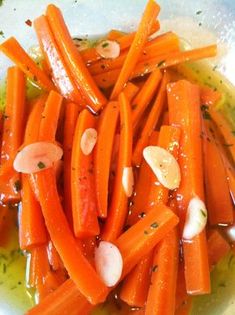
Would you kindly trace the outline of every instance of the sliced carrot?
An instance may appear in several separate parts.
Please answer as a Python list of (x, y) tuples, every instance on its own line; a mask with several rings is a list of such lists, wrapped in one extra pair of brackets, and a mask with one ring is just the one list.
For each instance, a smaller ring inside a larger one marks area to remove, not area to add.
[(220, 233), (218, 230), (213, 230), (210, 234), (208, 238), (208, 250), (209, 264), (211, 269), (224, 257), (225, 257), (228, 252), (229, 252), (231, 248), (229, 244)]
[(85, 132), (91, 128), (96, 129), (96, 117), (92, 115), (89, 111), (85, 109), (80, 114), (77, 121), (74, 135), (72, 151), (71, 166), (72, 167), (71, 174), (72, 207), (73, 217), (73, 224), (75, 236), (81, 238), (85, 238), (91, 236), (99, 235), (99, 226), (97, 216), (97, 204), (95, 188), (95, 182), (93, 164), (93, 151), (85, 155), (85, 154), (82, 148), (82, 138)]
[(136, 129), (136, 127), (142, 116), (142, 115), (149, 104), (155, 93), (160, 83), (162, 77), (161, 73), (159, 69), (155, 69), (157, 70), (153, 71), (145, 82), (143, 86), (140, 91), (135, 98), (132, 103), (133, 117), (133, 128)]
[(221, 156), (219, 147), (216, 144), (214, 139), (211, 135), (209, 131), (209, 126), (204, 119), (204, 131), (203, 138), (204, 158), (205, 181), (206, 199), (206, 203), (209, 216), (209, 221), (210, 225), (229, 224), (233, 223), (233, 218), (234, 206), (231, 198), (227, 179), (226, 178), (226, 170)]
[(152, 26), (154, 21), (156, 18), (160, 10), (160, 8), (153, 0), (149, 0), (146, 7), (139, 25), (133, 41), (131, 45), (126, 58), (116, 82), (111, 95), (111, 99), (115, 99), (121, 91), (128, 80), (141, 54), (141, 52), (146, 42)]
[[(8, 69), (7, 76), (6, 105), (4, 117), (1, 151), (1, 168), (6, 162), (9, 167), (7, 173), (9, 174), (9, 178), (7, 182), (4, 179), (4, 175), (0, 180), (1, 194), (1, 198), (2, 202), (6, 202), (19, 201), (20, 197), (20, 179), (19, 175), (12, 169), (13, 161), (18, 149), (23, 141), (23, 132), (25, 116), (25, 90), (26, 92), (25, 83), (26, 85), (24, 73), (17, 67), (12, 67)], [(1, 174), (5, 173), (6, 170)]]
[(134, 84), (130, 82), (128, 82), (124, 88), (123, 91), (130, 103), (136, 95), (138, 93), (139, 87)]
[[(182, 134), (180, 143), (179, 162), (181, 170), (181, 183), (176, 193), (178, 198), (176, 196), (180, 220), (181, 227), (183, 226), (187, 209), (190, 199), (196, 195), (202, 200), (204, 200), (203, 181), (202, 158), (202, 148), (200, 135), (201, 133), (200, 108), (200, 94), (199, 87), (192, 84), (185, 80), (181, 80), (175, 83), (168, 84), (168, 95), (169, 117), (170, 123), (181, 128)], [(190, 242), (183, 242), (185, 266), (185, 276), (187, 292), (190, 294), (204, 294), (210, 292), (210, 278), (205, 230), (203, 231)]]
[(117, 169), (115, 178), (115, 182), (110, 205), (109, 214), (104, 226), (102, 233), (102, 239), (110, 241), (115, 240), (121, 233), (123, 228), (127, 213), (127, 204), (128, 198), (124, 190), (122, 180), (124, 171), (126, 167), (131, 167), (132, 141), (132, 131), (131, 110), (130, 105), (124, 93), (121, 93), (119, 97), (120, 121), (120, 138), (118, 160)]
[(62, 104), (63, 98), (61, 95), (54, 91), (50, 91), (49, 95), (45, 104), (45, 107), (42, 113), (42, 117), (41, 119), (39, 132), (39, 136), (38, 140), (41, 141), (51, 141), (55, 140), (58, 122)]
[(73, 225), (72, 216), (72, 206), (71, 183), (71, 165), (72, 147), (74, 134), (77, 120), (79, 112), (79, 108), (77, 104), (73, 103), (67, 103), (65, 106), (64, 130), (63, 137), (63, 153), (64, 151), (63, 158), (64, 163), (63, 165), (63, 169), (64, 195), (63, 193), (64, 198), (63, 202), (66, 216), (72, 228)]
[(189, 296), (187, 293), (185, 280), (184, 269), (184, 264), (182, 260), (182, 258), (179, 262), (178, 267), (177, 280), (176, 289), (175, 304), (175, 308), (176, 310), (185, 304)]
[(103, 111), (100, 117), (97, 130), (98, 132), (98, 138), (96, 146), (94, 153), (94, 166), (96, 189), (97, 203), (98, 211), (98, 215), (104, 218), (107, 216), (108, 200), (108, 193), (109, 177), (111, 162), (113, 145), (114, 141), (115, 132), (117, 127), (117, 123), (119, 115), (119, 110), (117, 102), (110, 102)]
[(227, 178), (230, 192), (232, 198), (234, 203), (235, 203), (235, 175), (233, 171), (230, 167), (227, 167), (226, 170), (227, 174)]
[(221, 99), (221, 93), (218, 91), (205, 86), (202, 86), (201, 89), (201, 104), (208, 106), (212, 106), (211, 105), (215, 106), (217, 102)]
[[(4, 205), (1, 205), (0, 208), (0, 231), (2, 234), (2, 230), (4, 226), (6, 219), (6, 218), (8, 211), (8, 207)], [(1, 245), (2, 247), (2, 243), (0, 243)]]
[(63, 18), (61, 11), (54, 4), (48, 5), (46, 14), (57, 44), (66, 63), (70, 71), (75, 82), (77, 87), (81, 92), (89, 106), (94, 112), (98, 112), (107, 102), (106, 98), (98, 88), (95, 82), (89, 72), (85, 64), (82, 59), (78, 50), (74, 44)]
[(184, 302), (180, 307), (176, 309), (175, 314), (176, 315), (190, 315), (192, 309), (193, 301), (191, 297), (189, 297), (185, 300), (185, 304)]
[[(92, 304), (103, 302), (107, 295), (107, 288), (103, 283), (92, 267), (84, 256), (70, 229), (62, 208), (56, 186), (55, 175), (53, 169), (50, 168), (34, 174), (39, 194), (39, 199), (43, 214), (50, 237), (61, 258), (66, 269), (80, 291)], [(53, 214), (52, 216), (51, 209), (53, 209)]]
[(18, 42), (14, 37), (11, 37), (0, 45), (0, 50), (12, 60), (27, 76), (36, 82), (42, 87), (48, 91), (54, 89), (54, 85), (48, 77), (36, 64), (23, 49)]
[(102, 89), (107, 89), (113, 86), (114, 86), (115, 83), (120, 73), (120, 69), (116, 69), (103, 73), (99, 74), (94, 76), (94, 79), (97, 85)]
[(141, 164), (142, 158), (142, 153), (145, 146), (147, 146), (148, 141), (160, 117), (162, 111), (166, 102), (166, 87), (169, 79), (167, 73), (165, 73), (163, 77), (159, 91), (155, 101), (151, 110), (148, 116), (139, 138), (135, 147), (132, 159), (133, 163), (137, 166)]
[(169, 112), (167, 111), (163, 114), (162, 125), (169, 125)]
[(45, 16), (41, 16), (34, 21), (34, 26), (39, 42), (42, 51), (47, 62), (48, 66), (51, 70), (53, 80), (55, 84), (61, 95), (83, 106), (84, 104), (82, 97), (72, 78), (71, 74), (67, 68), (65, 62), (59, 49), (56, 43), (54, 36), (52, 32), (48, 21)]
[(48, 259), (50, 265), (52, 269), (52, 270), (57, 271), (55, 270), (63, 269), (63, 264), (59, 255), (54, 245), (51, 240), (48, 243), (47, 247), (47, 251)]
[(108, 32), (107, 37), (107, 39), (110, 40), (115, 40), (125, 35), (126, 34), (121, 31), (116, 29), (112, 29)]

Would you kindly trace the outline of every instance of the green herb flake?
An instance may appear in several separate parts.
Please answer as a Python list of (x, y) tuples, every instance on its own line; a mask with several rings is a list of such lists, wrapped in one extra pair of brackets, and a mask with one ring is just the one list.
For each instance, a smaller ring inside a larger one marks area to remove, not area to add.
[(200, 209), (201, 213), (203, 217), (207, 217), (207, 216), (206, 212), (202, 209)]
[(22, 188), (20, 180), (17, 180), (14, 184), (14, 188), (16, 192), (19, 192), (21, 189)]
[(110, 45), (108, 44), (110, 43), (106, 42), (102, 44), (102, 47), (105, 48)]
[(198, 24), (199, 27), (203, 25), (202, 24), (200, 21)]
[(4, 38), (5, 38), (4, 33), (1, 29), (0, 31), (0, 36)]
[(215, 71), (218, 67), (218, 65), (216, 65), (213, 67), (213, 71)]
[(156, 272), (158, 268), (158, 265), (154, 265), (152, 268), (152, 272)]
[(45, 164), (44, 163), (40, 161), (37, 165), (39, 169), (44, 169), (45, 168)]
[(154, 229), (158, 227), (159, 226), (157, 222), (154, 222), (151, 224), (151, 228)]
[(157, 66), (157, 67), (161, 67), (165, 62), (165, 60), (163, 60), (159, 62)]
[(203, 12), (200, 10), (196, 12), (196, 15), (199, 15)]
[(208, 111), (208, 106), (206, 105), (202, 105), (201, 108), (203, 119), (207, 120), (211, 120), (211, 117), (209, 112)]

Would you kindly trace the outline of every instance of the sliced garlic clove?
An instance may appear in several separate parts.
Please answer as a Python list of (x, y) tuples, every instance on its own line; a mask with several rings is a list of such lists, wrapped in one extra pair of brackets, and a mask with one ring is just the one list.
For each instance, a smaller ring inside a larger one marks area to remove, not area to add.
[(123, 171), (122, 180), (122, 185), (125, 192), (127, 196), (127, 197), (131, 197), (131, 196), (133, 192), (134, 182), (134, 178), (133, 171), (132, 167), (124, 167)]
[(13, 163), (14, 169), (18, 172), (29, 174), (37, 172), (53, 166), (54, 164), (62, 158), (63, 152), (62, 148), (55, 144), (50, 142), (36, 142), (26, 146), (21, 150), (17, 154)]
[(191, 199), (188, 206), (187, 211), (185, 223), (183, 231), (183, 239), (188, 240), (189, 240), (193, 239), (196, 235), (200, 234), (205, 227), (207, 223), (207, 210), (204, 203), (200, 198), (196, 196)]
[(92, 128), (87, 128), (83, 133), (81, 138), (80, 147), (84, 155), (88, 155), (91, 154), (94, 148), (97, 141), (97, 133), (96, 129)]
[(156, 146), (148, 146), (143, 150), (143, 154), (144, 158), (158, 179), (161, 184), (165, 187), (172, 190), (179, 187), (181, 178), (180, 169), (180, 168), (177, 161), (176, 160), (173, 155), (166, 150), (160, 147)]
[(123, 261), (122, 256), (118, 248), (113, 244), (109, 242), (105, 241), (101, 241), (99, 245), (95, 250), (95, 264), (96, 270), (105, 284), (109, 287), (111, 287), (117, 284), (122, 274), (123, 265)]
[(96, 50), (98, 54), (102, 57), (106, 59), (110, 59), (109, 58), (113, 59), (117, 58), (120, 54), (120, 45), (115, 41), (107, 40), (103, 40), (96, 46)]

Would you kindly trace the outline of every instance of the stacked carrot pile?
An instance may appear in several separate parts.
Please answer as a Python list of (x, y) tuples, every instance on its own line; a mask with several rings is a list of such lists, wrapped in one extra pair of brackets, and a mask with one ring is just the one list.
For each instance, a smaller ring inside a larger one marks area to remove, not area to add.
[[(234, 206), (230, 194), (235, 194), (233, 159), (235, 146), (229, 145), (226, 150), (219, 144), (225, 139), (234, 145), (234, 135), (230, 132), (228, 123), (215, 108), (221, 95), (216, 91), (190, 83), (177, 74), (171, 66), (216, 55), (216, 45), (182, 52), (179, 45), (179, 38), (173, 32), (152, 36), (161, 27), (157, 19), (160, 8), (153, 0), (149, 0), (136, 33), (126, 34), (113, 30), (94, 47), (79, 51), (73, 41), (59, 9), (53, 5), (48, 6), (45, 14), (35, 20), (34, 25), (44, 58), (40, 66), (35, 63), (14, 38), (10, 38), (0, 45), (0, 50), (17, 65), (8, 69), (7, 78), (6, 107), (2, 119), (0, 186), (2, 204), (19, 203), (19, 240), (21, 249), (27, 251), (30, 261), (28, 285), (36, 290), (39, 303), (26, 314), (71, 314), (90, 314), (97, 304), (104, 302), (111, 291), (121, 283), (120, 298), (132, 307), (140, 307), (143, 314), (154, 315), (186, 314), (190, 312), (192, 295), (210, 294), (210, 270), (230, 249), (229, 243), (215, 227), (220, 224), (232, 225)], [(41, 88), (41, 96), (32, 100), (26, 100), (26, 76)], [(209, 220), (207, 225), (207, 209)]]

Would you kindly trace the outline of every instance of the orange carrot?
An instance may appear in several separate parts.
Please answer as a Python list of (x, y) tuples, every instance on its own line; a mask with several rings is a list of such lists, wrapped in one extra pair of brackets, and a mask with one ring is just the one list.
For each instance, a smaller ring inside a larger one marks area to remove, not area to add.
[(63, 264), (59, 256), (57, 251), (56, 250), (54, 245), (51, 240), (48, 243), (47, 247), (47, 251), (48, 259), (49, 263), (52, 268), (52, 270), (57, 271), (55, 270), (63, 269)]
[(124, 88), (123, 91), (130, 103), (131, 101), (132, 103), (133, 98), (135, 97), (138, 92), (139, 88), (138, 86), (130, 82), (128, 82)]
[(210, 268), (212, 269), (230, 250), (231, 249), (229, 244), (220, 233), (218, 230), (213, 230), (210, 234), (208, 238), (208, 255)]
[(184, 264), (182, 260), (180, 260), (178, 266), (177, 280), (176, 287), (175, 306), (175, 308), (176, 310), (185, 304), (189, 296), (187, 293), (185, 280), (184, 271)]
[(149, 34), (154, 21), (156, 18), (160, 10), (160, 8), (153, 0), (149, 0), (146, 7), (141, 20), (133, 41), (131, 45), (126, 58), (116, 82), (111, 95), (111, 99), (115, 99), (121, 91), (128, 80), (141, 54), (141, 52), (146, 42), (147, 38)]
[[(56, 186), (55, 175), (53, 169), (50, 168), (34, 174), (39, 194), (39, 199), (43, 214), (50, 237), (61, 258), (66, 269), (80, 291), (92, 304), (103, 302), (107, 295), (107, 288), (103, 283), (92, 267), (82, 253), (70, 229), (62, 208), (60, 202)], [(53, 214), (52, 216), (51, 209), (53, 209)]]
[(97, 216), (97, 204), (94, 179), (93, 158), (93, 153), (85, 154), (82, 150), (81, 143), (84, 132), (90, 128), (96, 128), (96, 118), (88, 110), (84, 109), (79, 116), (76, 125), (73, 142), (71, 164), (72, 169), (71, 174), (72, 209), (73, 217), (73, 224), (75, 236), (81, 238), (85, 238), (91, 236), (99, 235), (99, 226)]
[(120, 69), (116, 69), (103, 73), (99, 74), (94, 76), (94, 79), (96, 83), (98, 86), (99, 87), (103, 89), (107, 89), (113, 86), (115, 83), (120, 73)]
[(26, 75), (37, 83), (43, 88), (49, 91), (49, 90), (54, 89), (54, 85), (53, 84), (47, 76), (36, 64), (23, 49), (18, 42), (14, 37), (12, 37), (3, 42), (0, 46), (0, 50), (12, 60)]
[(215, 91), (215, 90), (210, 88), (206, 86), (202, 86), (201, 89), (201, 95), (200, 93), (201, 100), (201, 104), (208, 106), (212, 106), (211, 105), (215, 106), (217, 102), (221, 99), (221, 93), (219, 91)]
[(233, 168), (227, 167), (226, 170), (228, 183), (231, 196), (234, 203), (235, 203), (235, 175), (232, 169)]
[(205, 181), (206, 197), (206, 203), (209, 216), (209, 221), (210, 225), (229, 224), (233, 223), (233, 216), (234, 208), (230, 194), (228, 183), (226, 177), (226, 172), (222, 158), (219, 149), (214, 140), (210, 135), (209, 130), (208, 131), (209, 126), (204, 119), (204, 125), (205, 125), (203, 138), (204, 156)]
[[(175, 83), (168, 84), (168, 94), (169, 116), (170, 123), (181, 128), (182, 134), (180, 143), (179, 162), (181, 170), (181, 182), (180, 186), (177, 190), (178, 199), (176, 196), (180, 220), (181, 227), (183, 226), (188, 205), (190, 199), (196, 195), (202, 200), (204, 200), (203, 181), (202, 158), (202, 150), (200, 134), (201, 133), (200, 110), (200, 92), (198, 87), (184, 80), (181, 80)], [(204, 230), (190, 242), (183, 242), (185, 266), (185, 276), (187, 292), (190, 294), (204, 294), (210, 292), (210, 279), (206, 239)]]
[(73, 225), (72, 216), (72, 212), (71, 179), (71, 165), (72, 147), (73, 139), (77, 120), (79, 112), (79, 108), (77, 104), (73, 103), (67, 103), (65, 106), (64, 130), (63, 141), (63, 162), (64, 160), (63, 168), (63, 172), (64, 192), (63, 197), (64, 195), (64, 202), (63, 200), (66, 216), (72, 228)]
[[(151, 211), (141, 220), (120, 236), (115, 243), (118, 247), (123, 257), (123, 271), (121, 281), (130, 271), (137, 263), (140, 259), (153, 249), (156, 244), (178, 223), (178, 219), (168, 207), (158, 205), (156, 208)], [(62, 314), (68, 312), (72, 315), (81, 314), (89, 314), (93, 307), (79, 291), (78, 288), (70, 278), (56, 290), (43, 300), (44, 301), (27, 312), (27, 315), (55, 315), (59, 312)], [(153, 229), (151, 225), (157, 222), (159, 227)], [(93, 287), (97, 290), (95, 287), (94, 281), (90, 280), (93, 284)]]
[(121, 31), (116, 29), (112, 29), (108, 32), (107, 37), (107, 39), (110, 40), (115, 40), (125, 35), (126, 34)]
[(42, 113), (42, 117), (41, 119), (39, 132), (39, 136), (38, 140), (41, 141), (51, 141), (55, 140), (56, 133), (57, 127), (58, 122), (62, 104), (63, 98), (61, 95), (54, 91), (50, 91), (49, 95), (45, 104), (45, 107)]
[(64, 60), (60, 51), (59, 50), (47, 19), (45, 16), (41, 16), (34, 21), (34, 26), (39, 42), (40, 46), (48, 65), (52, 72), (52, 77), (55, 84), (61, 95), (83, 106), (84, 104), (82, 97), (79, 91), (74, 82), (71, 74), (67, 68)]
[(192, 305), (192, 303), (193, 301), (191, 297), (189, 297), (185, 300), (185, 304), (184, 302), (179, 308), (177, 308), (174, 314), (177, 315), (189, 315), (191, 312), (193, 303)]
[(74, 44), (63, 18), (61, 11), (56, 6), (51, 4), (52, 5), (48, 5), (46, 14), (57, 44), (59, 48), (67, 66), (71, 72), (77, 87), (81, 92), (89, 106), (94, 112), (98, 112), (107, 102), (106, 98), (98, 88), (81, 57), (78, 50)]
[[(25, 115), (25, 77), (22, 71), (17, 67), (12, 67), (8, 69), (7, 76), (6, 106), (5, 110), (4, 119), (2, 140), (1, 153), (1, 167), (6, 163), (11, 165), (10, 168), (12, 168), (13, 161), (18, 149), (22, 143), (23, 137), (23, 130)], [(19, 175), (13, 169), (10, 173), (11, 176), (6, 183), (3, 178), (0, 180), (1, 194), (1, 198), (2, 202), (19, 201), (20, 197), (20, 179)]]
[(147, 146), (148, 141), (160, 117), (160, 115), (163, 109), (166, 102), (166, 87), (169, 79), (168, 78), (167, 73), (165, 73), (163, 77), (163, 79), (161, 83), (160, 89), (157, 96), (152, 108), (148, 116), (143, 129), (142, 128), (141, 134), (137, 142), (136, 146), (134, 150), (132, 161), (136, 166), (140, 165), (140, 164), (142, 160), (142, 153), (145, 146)]
[(155, 69), (157, 70), (153, 71), (145, 82), (143, 86), (140, 91), (135, 98), (132, 103), (133, 117), (133, 128), (136, 128), (140, 119), (141, 119), (142, 115), (149, 104), (155, 93), (160, 83), (162, 77), (161, 73), (159, 69)]
[(96, 187), (96, 195), (97, 199), (98, 215), (104, 218), (107, 216), (108, 200), (108, 192), (109, 178), (110, 168), (112, 153), (114, 139), (119, 113), (118, 102), (109, 102), (106, 107), (102, 113), (99, 121), (97, 130), (98, 134), (98, 138), (94, 154), (94, 167)]
[(127, 213), (127, 204), (128, 198), (125, 192), (123, 187), (122, 180), (123, 174), (125, 167), (131, 167), (132, 141), (132, 131), (131, 112), (130, 105), (124, 93), (121, 93), (119, 97), (120, 121), (120, 139), (117, 170), (115, 178), (115, 182), (109, 211), (109, 215), (105, 223), (102, 233), (102, 239), (110, 241), (114, 240), (120, 235), (123, 228)]

